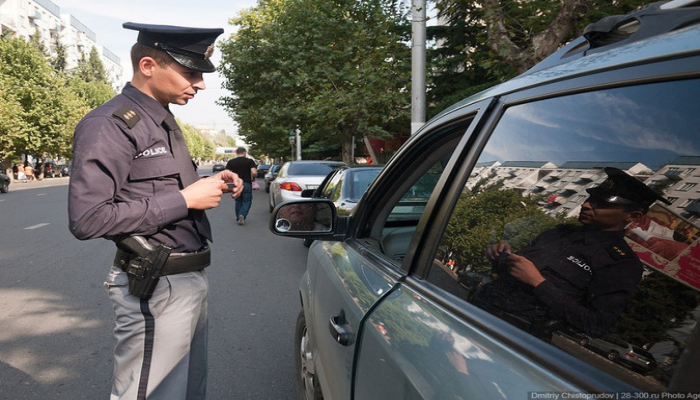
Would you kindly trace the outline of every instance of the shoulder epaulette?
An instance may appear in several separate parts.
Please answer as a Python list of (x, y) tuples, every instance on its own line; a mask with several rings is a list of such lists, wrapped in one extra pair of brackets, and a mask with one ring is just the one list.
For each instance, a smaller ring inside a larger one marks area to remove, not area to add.
[(125, 106), (113, 112), (113, 116), (114, 116), (120, 119), (125, 123), (126, 123), (129, 129), (133, 128), (140, 120), (140, 116), (131, 108), (127, 106)]
[(610, 247), (609, 246), (606, 250), (614, 260), (618, 260), (632, 257), (632, 252), (622, 248), (618, 245), (614, 245)]

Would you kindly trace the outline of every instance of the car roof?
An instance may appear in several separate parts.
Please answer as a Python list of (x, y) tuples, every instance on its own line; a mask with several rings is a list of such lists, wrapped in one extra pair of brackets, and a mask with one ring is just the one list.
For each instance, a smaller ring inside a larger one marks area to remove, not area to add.
[[(696, 55), (700, 53), (700, 27), (697, 20), (692, 20), (693, 25), (630, 42), (624, 41), (617, 45), (605, 46), (604, 50), (588, 54), (584, 53), (573, 59), (568, 59), (566, 50), (578, 46), (587, 39), (582, 36), (538, 64), (530, 70), (510, 80), (469, 97), (451, 106), (432, 119), (435, 120), (466, 106), (487, 98), (504, 95), (515, 91), (547, 84), (556, 81), (581, 75), (590, 74), (604, 70), (619, 68), (631, 64), (674, 57)], [(700, 0), (676, 0), (665, 4), (655, 3), (657, 9), (665, 5), (678, 4), (682, 11), (700, 12)]]

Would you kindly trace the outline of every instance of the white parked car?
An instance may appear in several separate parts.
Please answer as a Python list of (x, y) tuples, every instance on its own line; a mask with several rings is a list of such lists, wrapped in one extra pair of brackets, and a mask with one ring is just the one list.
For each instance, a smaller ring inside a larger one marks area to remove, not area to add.
[(277, 205), (287, 201), (301, 199), (301, 191), (308, 189), (316, 189), (323, 181), (326, 176), (334, 169), (346, 165), (345, 163), (337, 161), (305, 160), (301, 161), (291, 161), (284, 164), (280, 170), (276, 179), (270, 183), (269, 209), (271, 213)]

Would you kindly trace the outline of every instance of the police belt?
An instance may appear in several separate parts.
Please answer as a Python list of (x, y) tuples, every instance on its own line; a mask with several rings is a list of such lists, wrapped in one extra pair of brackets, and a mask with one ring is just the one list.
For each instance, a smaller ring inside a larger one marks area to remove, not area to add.
[[(198, 251), (186, 253), (171, 253), (164, 265), (160, 275), (172, 275), (190, 272), (200, 271), (210, 265), (211, 255), (210, 248), (206, 247)], [(133, 254), (117, 248), (117, 250), (114, 261), (114, 265), (126, 272), (130, 260), (138, 257)]]

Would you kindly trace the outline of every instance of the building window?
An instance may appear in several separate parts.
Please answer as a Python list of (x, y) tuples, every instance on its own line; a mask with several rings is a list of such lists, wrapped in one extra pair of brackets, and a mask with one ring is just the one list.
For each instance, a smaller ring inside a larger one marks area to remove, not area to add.
[(676, 190), (683, 191), (688, 191), (697, 185), (694, 183), (684, 183), (686, 184), (681, 184), (683, 185)]

